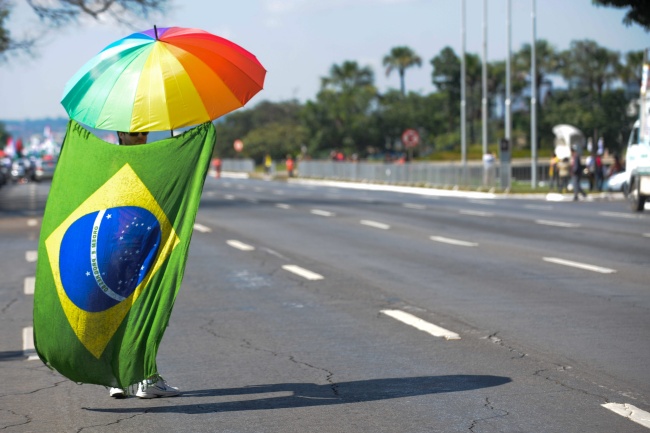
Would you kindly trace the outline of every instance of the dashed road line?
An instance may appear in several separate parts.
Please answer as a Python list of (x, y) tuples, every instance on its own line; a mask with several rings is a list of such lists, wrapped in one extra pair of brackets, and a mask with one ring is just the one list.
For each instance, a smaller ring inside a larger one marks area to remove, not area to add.
[(370, 220), (362, 220), (359, 222), (363, 225), (375, 228), (386, 230), (390, 229), (390, 225)]
[(473, 216), (490, 217), (494, 216), (494, 213), (481, 211), (469, 210), (460, 210), (459, 213), (461, 214)]
[(650, 413), (642, 410), (630, 404), (624, 403), (625, 404), (613, 403), (608, 403), (600, 405), (603, 407), (634, 422), (639, 424), (647, 428), (650, 428)]
[(576, 228), (582, 226), (578, 223), (572, 223), (559, 221), (545, 220), (535, 220), (536, 224), (551, 226), (555, 227), (572, 228)]
[(195, 230), (205, 233), (208, 233), (212, 231), (212, 229), (208, 227), (198, 223), (195, 223), (193, 227), (194, 227)]
[(633, 219), (637, 219), (640, 217), (636, 214), (627, 213), (619, 212), (615, 212), (601, 211), (597, 213), (602, 216), (614, 217), (621, 218)]
[(335, 213), (323, 210), (317, 209), (313, 209), (309, 212), (312, 214), (327, 217), (335, 216)]
[(426, 207), (425, 205), (406, 203), (405, 202), (402, 206), (406, 208), (413, 209), (422, 210), (426, 209)]
[(23, 330), (23, 353), (27, 358), (28, 361), (35, 360), (39, 360), (38, 354), (36, 355), (33, 337), (33, 327), (24, 327)]
[(230, 246), (237, 249), (244, 251), (251, 251), (256, 249), (252, 246), (244, 243), (237, 240), (227, 240), (226, 243)]
[(313, 272), (303, 268), (296, 265), (283, 265), (282, 267), (283, 269), (293, 273), (302, 277), (309, 280), (320, 280), (324, 278), (322, 275)]
[(470, 247), (474, 247), (478, 246), (478, 243), (465, 241), (454, 239), (438, 236), (430, 236), (430, 239), (434, 241), (453, 245), (460, 246)]
[(34, 294), (35, 286), (35, 277), (25, 277), (24, 282), (24, 294), (27, 295), (32, 295)]
[(528, 209), (537, 210), (553, 210), (553, 206), (549, 205), (524, 205), (524, 208)]
[(650, 238), (650, 233), (644, 233), (643, 236), (646, 237)]
[(495, 205), (495, 203), (491, 201), (482, 200), (476, 199), (471, 199), (467, 202), (483, 205), (487, 205), (491, 206)]
[(617, 271), (613, 269), (592, 265), (584, 263), (567, 260), (559, 258), (551, 257), (543, 257), (544, 261), (548, 262), (562, 265), (591, 271), (601, 273), (607, 274), (616, 273)]
[(421, 331), (426, 332), (436, 337), (443, 338), (447, 340), (457, 340), (461, 339), (460, 335), (419, 318), (409, 313), (399, 310), (381, 310), (380, 312), (408, 325), (412, 326)]
[(277, 208), (284, 209), (286, 210), (291, 209), (291, 205), (279, 203), (275, 205)]
[(29, 250), (31, 251), (26, 251), (25, 258), (27, 262), (36, 262), (38, 256), (37, 251)]
[(224, 199), (229, 200), (234, 200), (235, 198), (235, 196), (230, 194), (226, 194), (225, 196), (224, 194)]
[(32, 218), (27, 220), (27, 225), (31, 227), (34, 226), (35, 226), (39, 223), (38, 222), (37, 220)]

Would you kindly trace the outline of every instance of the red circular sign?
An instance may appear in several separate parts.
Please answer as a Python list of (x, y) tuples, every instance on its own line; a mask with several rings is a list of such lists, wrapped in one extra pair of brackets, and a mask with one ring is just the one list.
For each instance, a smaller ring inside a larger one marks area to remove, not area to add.
[(420, 142), (420, 137), (418, 132), (414, 129), (406, 129), (402, 134), (401, 138), (403, 145), (407, 148), (412, 148), (418, 146)]
[(238, 139), (236, 139), (233, 144), (234, 149), (236, 152), (240, 152), (243, 150), (244, 144), (242, 140)]

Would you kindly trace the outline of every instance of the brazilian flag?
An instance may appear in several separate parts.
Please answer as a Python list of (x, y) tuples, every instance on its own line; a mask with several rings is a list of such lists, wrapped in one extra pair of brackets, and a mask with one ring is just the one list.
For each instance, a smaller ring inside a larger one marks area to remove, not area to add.
[(43, 362), (75, 382), (125, 388), (157, 373), (156, 356), (182, 280), (195, 219), (215, 140), (215, 128), (210, 121), (175, 137), (139, 146), (117, 146), (101, 140), (71, 119), (48, 199), (40, 233), (34, 303), (34, 340), (37, 353)]

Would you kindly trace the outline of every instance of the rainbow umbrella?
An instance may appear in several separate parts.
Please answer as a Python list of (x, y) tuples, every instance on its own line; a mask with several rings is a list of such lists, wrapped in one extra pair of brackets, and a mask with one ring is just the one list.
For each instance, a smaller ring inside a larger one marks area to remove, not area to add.
[(164, 131), (207, 122), (241, 107), (262, 89), (266, 71), (254, 55), (230, 41), (199, 29), (175, 27), (156, 28), (136, 33), (110, 44), (81, 68), (66, 85), (61, 103), (71, 118), (96, 129), (120, 131)]

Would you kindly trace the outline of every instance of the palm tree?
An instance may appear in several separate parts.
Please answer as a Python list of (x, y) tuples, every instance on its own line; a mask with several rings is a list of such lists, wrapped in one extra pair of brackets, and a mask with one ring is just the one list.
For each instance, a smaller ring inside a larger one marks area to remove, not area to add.
[(339, 65), (334, 64), (331, 68), (329, 77), (321, 77), (321, 90), (330, 88), (347, 93), (356, 88), (361, 88), (374, 85), (374, 73), (370, 67), (360, 67), (356, 61), (346, 61)]
[(401, 93), (404, 97), (405, 93), (405, 86), (404, 77), (406, 69), (415, 66), (421, 67), (422, 59), (412, 50), (405, 46), (399, 46), (391, 49), (390, 53), (383, 58), (383, 65), (386, 66), (386, 76), (389, 76), (393, 70), (397, 70), (400, 77)]

